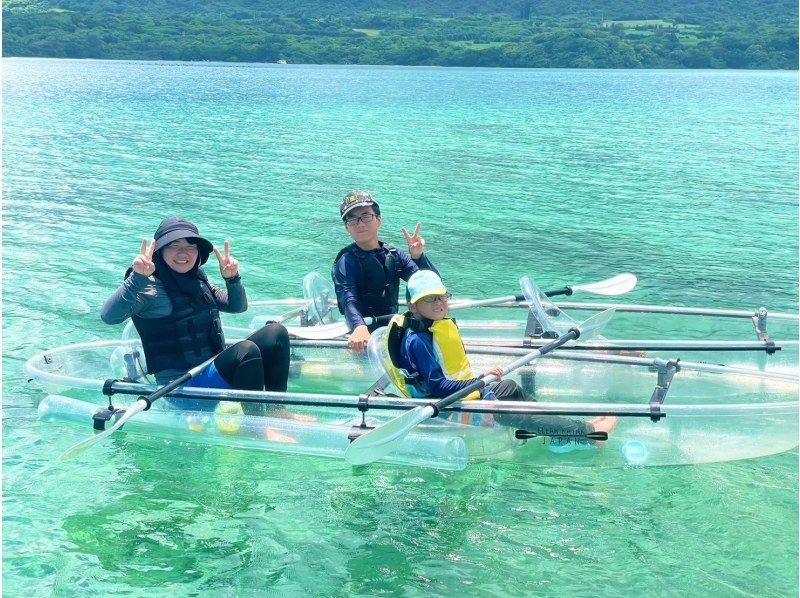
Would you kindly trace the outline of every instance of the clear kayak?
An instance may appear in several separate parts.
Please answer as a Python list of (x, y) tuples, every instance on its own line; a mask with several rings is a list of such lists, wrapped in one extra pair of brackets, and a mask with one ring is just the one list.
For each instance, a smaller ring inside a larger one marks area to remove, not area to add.
[[(476, 300), (453, 300), (451, 309), (467, 342), (492, 346), (517, 347), (537, 347), (566, 331), (587, 313), (614, 308), (616, 314), (604, 337), (588, 342), (578, 340), (567, 345), (574, 350), (636, 352), (654, 357), (668, 358), (676, 354), (692, 359), (786, 373), (798, 373), (800, 320), (797, 314), (769, 311), (762, 307), (742, 310), (615, 303), (590, 303), (553, 300), (527, 277), (522, 277), (522, 295)], [(304, 278), (302, 299), (251, 301), (247, 314), (223, 314), (228, 337), (243, 338), (269, 321), (284, 322), (294, 339), (329, 340), (345, 337), (348, 328), (339, 314), (331, 281), (313, 271)]]
[[(532, 402), (468, 401), (457, 403), (417, 428), (383, 462), (460, 470), (474, 460), (496, 459), (528, 464), (578, 466), (647, 466), (693, 464), (760, 457), (790, 450), (798, 445), (798, 381), (797, 374), (619, 353), (560, 349), (511, 375), (536, 400)], [(124, 424), (126, 432), (266, 451), (341, 457), (354, 437), (428, 401), (393, 397), (391, 386), (380, 385), (382, 392), (375, 392), (379, 375), (366, 357), (353, 355), (342, 341), (293, 341), (288, 393), (276, 393), (179, 387), (170, 396), (212, 401), (266, 404), (264, 415), (248, 415), (236, 410), (198, 411), (170, 410), (162, 400)], [(42, 420), (77, 421), (92, 426), (95, 414), (110, 403), (122, 408), (157, 388), (141, 372), (141, 350), (135, 339), (75, 344), (39, 353), (25, 363), (26, 372), (50, 394), (39, 406)], [(557, 416), (585, 422), (600, 416), (617, 416), (618, 423), (604, 443), (530, 429), (542, 417)], [(473, 370), (481, 371), (526, 354), (527, 348), (467, 344)], [(515, 416), (513, 427), (501, 423), (509, 415)]]

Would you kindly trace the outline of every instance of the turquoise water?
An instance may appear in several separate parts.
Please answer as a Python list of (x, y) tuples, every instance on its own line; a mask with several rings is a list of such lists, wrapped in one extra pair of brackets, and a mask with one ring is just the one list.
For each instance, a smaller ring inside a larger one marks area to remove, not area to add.
[(56, 345), (118, 336), (121, 330), (103, 325), (96, 315), (139, 247), (163, 217), (177, 213), (195, 221), (214, 243), (230, 238), (252, 298), (298, 296), (302, 276), (313, 268), (326, 269), (347, 238), (338, 220), (338, 199), (351, 188), (369, 188), (384, 207), (383, 238), (401, 244), (400, 227), (421, 220), (429, 252), (458, 295), (516, 294), (518, 276), (529, 272), (547, 287), (601, 279), (624, 270), (636, 273), (641, 283), (628, 297), (638, 302), (798, 311), (798, 74), (790, 72), (508, 70), (142, 63), (14, 59), (3, 61), (3, 589), (7, 595), (250, 595), (265, 591), (281, 595), (591, 595), (599, 591), (630, 595), (795, 596), (798, 588), (798, 454), (694, 467), (585, 470), (482, 463), (456, 473), (384, 466), (354, 469), (341, 462), (171, 443), (120, 434), (81, 459), (53, 464), (55, 457), (90, 430), (37, 422), (35, 406), (43, 394), (25, 380), (21, 365), (30, 354)]

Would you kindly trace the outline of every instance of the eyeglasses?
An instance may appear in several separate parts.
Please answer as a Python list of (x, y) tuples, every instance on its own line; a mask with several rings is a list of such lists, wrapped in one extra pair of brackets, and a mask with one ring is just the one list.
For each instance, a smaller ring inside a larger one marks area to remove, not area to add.
[(421, 300), (422, 302), (430, 304), (438, 302), (444, 302), (451, 299), (452, 295), (448, 292), (443, 295), (432, 295), (424, 297)]
[(192, 243), (184, 245), (182, 244), (170, 243), (163, 249), (169, 249), (176, 252), (181, 250), (189, 252), (196, 251), (198, 250), (198, 246), (196, 244)]
[(367, 224), (371, 222), (377, 218), (377, 214), (371, 213), (373, 214), (365, 214), (358, 216), (354, 217), (346, 218), (344, 222), (345, 222), (346, 226), (355, 226), (359, 223)]

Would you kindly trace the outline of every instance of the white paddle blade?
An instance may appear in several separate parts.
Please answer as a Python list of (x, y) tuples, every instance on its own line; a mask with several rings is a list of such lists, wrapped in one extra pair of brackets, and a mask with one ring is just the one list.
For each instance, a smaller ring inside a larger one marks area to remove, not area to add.
[(310, 340), (331, 340), (339, 338), (345, 335), (349, 332), (346, 322), (337, 322), (335, 323), (316, 326), (300, 327), (287, 327), (288, 333), (294, 338)]
[(416, 425), (433, 416), (434, 410), (432, 406), (426, 405), (414, 409), (364, 434), (353, 441), (347, 448), (344, 455), (346, 460), (353, 465), (362, 465), (374, 462), (397, 449), (407, 435)]
[(617, 296), (627, 293), (635, 288), (637, 281), (636, 276), (630, 273), (623, 273), (611, 278), (598, 282), (571, 286), (573, 292), (586, 292), (598, 295), (609, 296)]
[(135, 415), (146, 408), (147, 403), (143, 401), (138, 401), (127, 409), (125, 413), (111, 427), (104, 431), (86, 439), (72, 446), (60, 455), (60, 459), (70, 459), (82, 453), (94, 444), (102, 440), (110, 435), (122, 426), (126, 422)]
[(599, 313), (598, 313), (581, 323), (578, 327), (581, 332), (579, 339), (582, 341), (599, 338), (603, 330), (611, 319), (614, 317), (616, 308), (611, 308)]

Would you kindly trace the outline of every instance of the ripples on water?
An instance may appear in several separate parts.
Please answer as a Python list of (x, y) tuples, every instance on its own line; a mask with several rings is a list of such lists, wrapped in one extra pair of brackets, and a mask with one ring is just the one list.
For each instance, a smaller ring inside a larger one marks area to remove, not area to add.
[(460, 474), (385, 467), (353, 469), (340, 462), (165, 443), (120, 435), (81, 460), (47, 465), (89, 430), (37, 422), (34, 408), (42, 393), (25, 383), (20, 364), (37, 349), (118, 334), (95, 316), (142, 241), (166, 214), (184, 214), (215, 242), (231, 239), (252, 297), (298, 296), (302, 275), (315, 267), (324, 272), (347, 238), (338, 220), (338, 199), (350, 188), (369, 188), (383, 205), (385, 239), (400, 244), (399, 227), (421, 220), (431, 254), (456, 293), (473, 296), (513, 293), (521, 273), (553, 285), (598, 279), (631, 270), (641, 279), (631, 301), (797, 310), (797, 73), (764, 72), (499, 70), (202, 65), (86, 61), (4, 60), (4, 306), (4, 583), (8, 595), (142, 595), (154, 589), (176, 595), (242, 595), (261, 587), (285, 594), (583, 595), (605, 591), (635, 595), (797, 595), (797, 452), (753, 461), (693, 467), (635, 470), (522, 469), (503, 464), (475, 464)]

